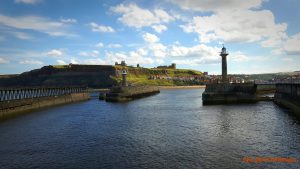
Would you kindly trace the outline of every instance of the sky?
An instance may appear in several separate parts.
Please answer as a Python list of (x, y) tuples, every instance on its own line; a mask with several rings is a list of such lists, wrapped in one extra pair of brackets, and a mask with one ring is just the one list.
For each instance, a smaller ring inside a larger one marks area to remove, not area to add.
[(50, 65), (81, 64), (89, 64), (112, 65), (123, 60), (129, 65), (139, 65), (148, 68), (176, 63), (178, 68), (206, 71), (210, 74), (221, 74), (221, 58), (219, 54), (224, 43), (229, 53), (228, 59), (228, 74), (237, 74), (268, 73), (292, 71), (300, 71), (300, 0), (294, 0), (183, 0), (90, 0), (86, 1), (80, 0), (1, 0), (0, 11), (0, 74), (11, 74), (20, 73), (45, 66)]

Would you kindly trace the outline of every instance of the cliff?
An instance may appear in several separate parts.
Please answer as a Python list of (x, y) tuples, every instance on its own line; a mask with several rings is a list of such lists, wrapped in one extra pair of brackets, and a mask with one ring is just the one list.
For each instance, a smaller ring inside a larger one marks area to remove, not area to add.
[(17, 76), (10, 78), (0, 79), (0, 86), (4, 87), (31, 86), (78, 86), (101, 87), (108, 87), (113, 85), (114, 81), (109, 77), (115, 74), (115, 70), (113, 66), (99, 65), (65, 65), (63, 66), (45, 66), (39, 69), (37, 69), (27, 72), (25, 72)]
[[(47, 66), (17, 75), (12, 76), (4, 78), (0, 78), (0, 87), (40, 86), (87, 86), (93, 88), (102, 88), (111, 87), (120, 83), (121, 79), (121, 75), (120, 73), (123, 68), (122, 66), (100, 65), (77, 65), (69, 64), (71, 65)], [(128, 83), (134, 85), (189, 85), (198, 84), (197, 82), (192, 80), (180, 79), (182, 77), (188, 78), (194, 76), (202, 76), (201, 72), (192, 70), (176, 69), (165, 69), (153, 68), (153, 69), (137, 67), (126, 66), (128, 73)]]

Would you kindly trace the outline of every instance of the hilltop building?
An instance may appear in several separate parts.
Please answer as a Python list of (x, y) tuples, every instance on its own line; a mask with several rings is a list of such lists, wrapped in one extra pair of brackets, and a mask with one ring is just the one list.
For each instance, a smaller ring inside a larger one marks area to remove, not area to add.
[(176, 63), (172, 63), (171, 65), (167, 66), (159, 66), (156, 68), (165, 69), (176, 69)]
[(125, 61), (121, 61), (120, 65), (118, 62), (115, 62), (115, 66), (127, 66), (127, 65)]

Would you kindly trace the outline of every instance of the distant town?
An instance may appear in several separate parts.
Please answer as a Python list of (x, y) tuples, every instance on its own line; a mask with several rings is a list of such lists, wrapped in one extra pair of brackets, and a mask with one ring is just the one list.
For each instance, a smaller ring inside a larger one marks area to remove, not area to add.
[[(146, 85), (171, 86), (194, 85), (203, 85), (215, 83), (221, 83), (222, 79), (222, 75), (213, 75), (206, 71), (203, 72), (189, 69), (178, 69), (175, 62), (169, 65), (163, 65), (152, 68), (145, 68), (138, 64), (134, 66), (127, 65), (125, 61), (121, 61), (120, 63), (116, 62), (115, 65), (82, 65), (78, 64), (60, 65), (51, 65), (19, 74), (9, 75), (0, 75), (0, 86), (32, 86), (75, 85), (82, 85), (92, 87), (107, 87), (118, 84), (121, 78), (120, 70), (125, 67), (128, 71), (129, 75), (128, 80), (129, 84), (136, 85)], [(300, 71), (293, 72), (274, 73), (258, 74), (228, 74), (228, 83), (247, 83), (254, 82), (257, 84), (291, 83), (300, 83)]]
[[(228, 77), (230, 83), (245, 83), (254, 82), (260, 84), (264, 84), (269, 83), (267, 84), (280, 83), (300, 83), (300, 71), (296, 71), (294, 72), (270, 73), (258, 74), (229, 74)], [(150, 75), (148, 78), (150, 80), (166, 80), (187, 81), (192, 81), (198, 84), (203, 84), (220, 83), (222, 79), (222, 75), (210, 75), (209, 72), (205, 71), (201, 74), (199, 75), (177, 76), (169, 76), (167, 71), (165, 71), (161, 74)], [(173, 63), (170, 65), (157, 66), (155, 69), (176, 69), (176, 63)], [(121, 61), (121, 63), (116, 62), (114, 66), (128, 66), (126, 63), (125, 61)], [(139, 66), (141, 65), (137, 64), (137, 68), (141, 67)], [(133, 66), (129, 66), (130, 67), (135, 67)]]

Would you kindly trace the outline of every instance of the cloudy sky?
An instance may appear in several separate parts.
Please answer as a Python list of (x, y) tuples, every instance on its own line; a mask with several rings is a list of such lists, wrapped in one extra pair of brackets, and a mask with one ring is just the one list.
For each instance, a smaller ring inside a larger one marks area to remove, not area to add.
[(181, 68), (189, 68), (209, 72), (209, 74), (221, 74), (219, 50), (220, 52), (223, 42), (230, 54), (228, 60), (228, 73), (257, 73), (291, 71), (300, 70), (300, 0), (177, 0), (154, 0), (150, 1), (144, 0), (90, 0), (86, 1), (78, 0), (1, 0), (0, 11), (0, 74), (8, 74), (19, 73), (47, 65), (72, 64), (113, 64), (117, 61), (125, 60), (130, 65), (140, 64), (145, 67), (152, 67), (160, 65), (168, 65), (174, 62)]

